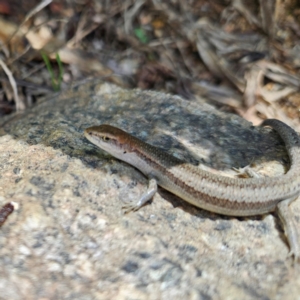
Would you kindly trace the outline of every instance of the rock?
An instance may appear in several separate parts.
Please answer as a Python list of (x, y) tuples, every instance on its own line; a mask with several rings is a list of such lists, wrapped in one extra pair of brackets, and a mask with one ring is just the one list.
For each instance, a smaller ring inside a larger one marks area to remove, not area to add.
[[(90, 126), (105, 123), (117, 126), (150, 143), (161, 148), (178, 157), (212, 171), (233, 176), (232, 167), (242, 167), (255, 162), (258, 171), (270, 176), (284, 173), (289, 164), (284, 146), (277, 134), (266, 128), (257, 128), (236, 116), (220, 112), (202, 101), (195, 103), (173, 96), (155, 92), (135, 90), (125, 90), (98, 80), (79, 84), (69, 91), (49, 97), (22, 115), (16, 115), (4, 122), (0, 139), (0, 206), (12, 201), (19, 205), (0, 229), (0, 299), (224, 299), (295, 299), (300, 293), (300, 274), (287, 257), (289, 249), (286, 244), (278, 218), (271, 215), (260, 216), (252, 218), (233, 218), (214, 214), (194, 207), (161, 189), (150, 204), (133, 213), (125, 215), (121, 212), (123, 204), (139, 197), (146, 188), (147, 180), (140, 172), (92, 145), (83, 137), (83, 130)], [(296, 201), (293, 205), (295, 215), (300, 215), (300, 201)]]

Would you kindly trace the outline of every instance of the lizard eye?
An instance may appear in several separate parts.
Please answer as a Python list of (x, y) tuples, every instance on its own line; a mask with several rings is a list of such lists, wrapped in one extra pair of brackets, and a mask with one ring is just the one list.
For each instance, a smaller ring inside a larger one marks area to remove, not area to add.
[(104, 136), (103, 135), (102, 140), (107, 142), (108, 140), (109, 142), (110, 138), (106, 136)]

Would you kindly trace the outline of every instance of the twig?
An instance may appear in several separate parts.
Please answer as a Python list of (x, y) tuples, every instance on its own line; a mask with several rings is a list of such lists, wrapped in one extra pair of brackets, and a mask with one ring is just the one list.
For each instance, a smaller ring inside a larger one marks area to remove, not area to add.
[(16, 82), (14, 78), (12, 73), (0, 57), (0, 64), (4, 71), (8, 77), (13, 90), (15, 102), (16, 102), (16, 110), (18, 111), (26, 109), (24, 104), (20, 99), (18, 94)]

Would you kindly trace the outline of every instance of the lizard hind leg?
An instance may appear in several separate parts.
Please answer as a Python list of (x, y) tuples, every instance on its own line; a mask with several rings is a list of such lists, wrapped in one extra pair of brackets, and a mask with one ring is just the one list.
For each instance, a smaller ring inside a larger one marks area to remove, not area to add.
[(298, 199), (299, 195), (295, 197), (289, 198), (278, 203), (277, 208), (277, 212), (280, 218), (283, 225), (284, 229), (290, 248), (289, 256), (293, 256), (295, 261), (300, 261), (300, 250), (299, 239), (300, 237), (297, 229), (297, 225), (295, 223), (294, 216), (289, 206), (291, 202), (296, 201), (294, 200)]

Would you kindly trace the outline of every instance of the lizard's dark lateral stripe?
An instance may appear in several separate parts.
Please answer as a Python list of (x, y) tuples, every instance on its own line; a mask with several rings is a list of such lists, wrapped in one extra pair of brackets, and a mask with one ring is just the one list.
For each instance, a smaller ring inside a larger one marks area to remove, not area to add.
[[(237, 211), (260, 210), (267, 210), (269, 211), (275, 208), (274, 199), (270, 199), (269, 201), (257, 201), (253, 202), (245, 201), (233, 201), (232, 199), (228, 199), (224, 198), (211, 196), (206, 192), (202, 192), (190, 185), (183, 181), (179, 178), (175, 176), (166, 168), (150, 158), (145, 154), (135, 149), (135, 153), (141, 157), (145, 162), (153, 168), (158, 170), (171, 181), (173, 182), (183, 190), (189, 194), (194, 196), (193, 197), (216, 207), (220, 207), (231, 210)], [(217, 187), (218, 182), (213, 179), (215, 178), (210, 178), (210, 182), (213, 180)], [(242, 179), (246, 183), (247, 179)], [(205, 207), (202, 208), (205, 209)]]

